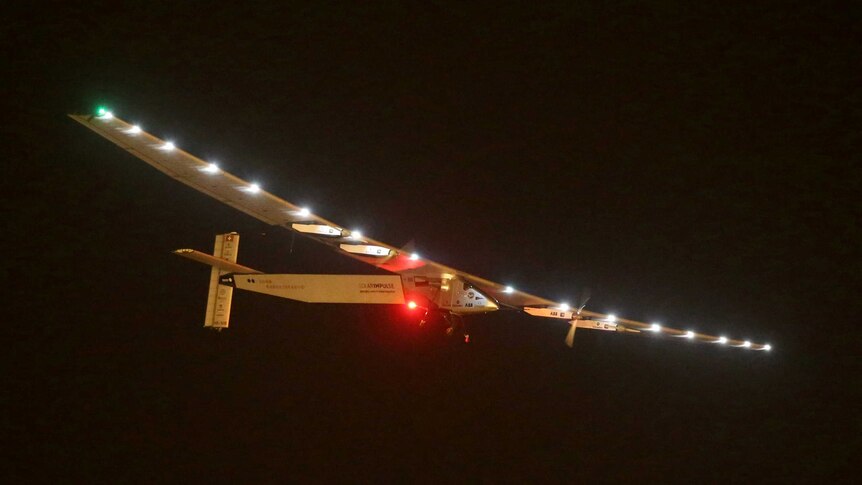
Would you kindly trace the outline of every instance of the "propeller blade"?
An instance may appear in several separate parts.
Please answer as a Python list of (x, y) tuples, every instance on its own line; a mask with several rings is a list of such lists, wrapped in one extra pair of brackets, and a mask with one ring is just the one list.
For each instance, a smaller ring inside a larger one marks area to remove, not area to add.
[(570, 322), (570, 328), (567, 334), (565, 341), (566, 345), (570, 348), (573, 348), (573, 342), (577, 326), (577, 322), (578, 321), (574, 320)]
[(591, 292), (590, 288), (586, 287), (581, 292), (578, 301), (578, 314), (586, 306), (591, 296)]

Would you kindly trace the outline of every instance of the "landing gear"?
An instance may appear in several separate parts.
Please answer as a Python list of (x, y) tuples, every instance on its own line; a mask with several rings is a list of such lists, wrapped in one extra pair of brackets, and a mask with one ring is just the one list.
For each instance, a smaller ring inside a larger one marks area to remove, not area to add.
[(450, 313), (446, 314), (443, 314), (444, 318), (449, 325), (445, 331), (447, 336), (451, 337), (457, 334), (462, 334), (465, 343), (469, 343), (470, 340), (469, 335), (466, 331), (466, 326), (463, 318), (459, 315)]
[(470, 338), (466, 331), (466, 327), (464, 319), (462, 316), (445, 311), (428, 309), (425, 313), (419, 323), (420, 328), (428, 325), (428, 323), (440, 316), (446, 324), (445, 331), (445, 335), (448, 337), (453, 337), (459, 335), (463, 337), (465, 343), (469, 343)]

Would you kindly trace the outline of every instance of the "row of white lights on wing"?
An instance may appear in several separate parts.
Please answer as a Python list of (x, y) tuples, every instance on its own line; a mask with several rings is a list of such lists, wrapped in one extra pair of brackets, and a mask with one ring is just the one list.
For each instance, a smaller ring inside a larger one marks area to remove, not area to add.
[[(215, 163), (210, 163), (200, 169), (201, 171), (212, 174), (220, 173), (219, 165)], [(98, 118), (106, 120), (109, 120), (113, 118), (113, 113), (103, 108), (98, 108), (97, 113)], [(165, 141), (157, 148), (159, 149), (168, 152), (175, 150), (176, 148), (175, 144), (171, 141)], [(256, 183), (250, 183), (247, 187), (243, 187), (242, 190), (251, 193), (257, 193), (261, 191), (260, 185)], [(124, 132), (131, 135), (136, 135), (143, 132), (142, 128), (138, 125), (133, 125)]]
[[(211, 162), (199, 170), (208, 173), (215, 174), (220, 172), (220, 168), (217, 163)], [(113, 118), (113, 113), (103, 108), (98, 108), (97, 114), (100, 119), (109, 120)], [(258, 183), (250, 183), (247, 187), (241, 189), (250, 193), (258, 193), (262, 190)], [(304, 207), (294, 211), (296, 215), (302, 217), (308, 217), (312, 214), (310, 208)], [(176, 149), (175, 144), (170, 141), (166, 141), (158, 148), (164, 151), (172, 151)], [(134, 135), (142, 133), (142, 128), (138, 125), (132, 125), (129, 129), (124, 130), (127, 134)], [(349, 234), (349, 239), (358, 240), (362, 239), (362, 233), (358, 230), (352, 230)], [(409, 259), (413, 261), (419, 260), (420, 256), (416, 253), (411, 253)]]
[[(661, 325), (657, 323), (652, 323), (648, 330), (657, 333), (662, 331)], [(679, 337), (692, 339), (696, 336), (694, 332), (688, 329), (684, 334), (675, 336)], [(712, 343), (727, 344), (728, 342), (728, 338), (724, 336), (720, 336)], [(750, 348), (752, 344), (750, 341), (745, 341), (738, 347)], [(761, 349), (767, 351), (771, 350), (771, 345), (767, 344)]]
[[(652, 323), (648, 330), (657, 333), (662, 331), (661, 325), (657, 323)], [(675, 336), (692, 339), (696, 336), (694, 332), (688, 329), (684, 334)], [(727, 344), (728, 340), (726, 336), (720, 336), (717, 340), (713, 341), (714, 343)], [(605, 320), (612, 323), (616, 321), (616, 315), (610, 314), (605, 316)], [(570, 310), (570, 306), (566, 303), (559, 304), (559, 309), (564, 312)], [(750, 341), (744, 341), (744, 343), (738, 347), (748, 348), (752, 345)], [(763, 346), (762, 350), (771, 351), (771, 346), (769, 343)], [(506, 287), (505, 292), (510, 293), (511, 287)]]

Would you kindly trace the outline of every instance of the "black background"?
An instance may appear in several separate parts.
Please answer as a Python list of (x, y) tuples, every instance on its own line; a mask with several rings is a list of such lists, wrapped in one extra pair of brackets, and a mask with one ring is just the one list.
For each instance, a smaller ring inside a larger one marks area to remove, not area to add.
[[(359, 479), (631, 482), (848, 480), (859, 453), (860, 173), (859, 19), (846, 5), (826, 2), (765, 2), (742, 6), (637, 2), (470, 7), (443, 5), (360, 6), (277, 4), (20, 5), (3, 17), (3, 191), (5, 311), (4, 470), (15, 481), (262, 481)], [(438, 328), (417, 328), (418, 315), (393, 307), (313, 306), (246, 293), (235, 294), (231, 329), (219, 334), (202, 329), (208, 269), (170, 255), (179, 246), (210, 250), (214, 233), (241, 232), (240, 262), (272, 272), (363, 272), (369, 269), (298, 238), (290, 252), (291, 237), (171, 180), (64, 116), (70, 112), (92, 112), (99, 104), (182, 147), (317, 213), (397, 246), (413, 239), (423, 256), (550, 298), (573, 301), (584, 286), (593, 288), (589, 309), (773, 344), (770, 354), (653, 338), (580, 331), (573, 351), (562, 344), (567, 324), (499, 313), (470, 321), (471, 344), (447, 340)]]

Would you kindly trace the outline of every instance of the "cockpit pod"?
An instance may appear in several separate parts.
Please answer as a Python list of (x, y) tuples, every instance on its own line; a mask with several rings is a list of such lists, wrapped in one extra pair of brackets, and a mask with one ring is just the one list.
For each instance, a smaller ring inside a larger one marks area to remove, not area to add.
[(483, 313), (498, 310), (500, 305), (492, 298), (488, 296), (478, 289), (472, 284), (459, 278), (453, 278), (449, 283), (442, 288), (449, 288), (441, 293), (442, 306), (447, 307), (454, 313)]

